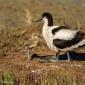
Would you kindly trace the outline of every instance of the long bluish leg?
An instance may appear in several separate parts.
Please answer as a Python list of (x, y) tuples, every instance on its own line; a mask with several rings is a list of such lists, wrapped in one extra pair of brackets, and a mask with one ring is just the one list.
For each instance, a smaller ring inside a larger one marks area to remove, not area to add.
[(59, 60), (59, 51), (56, 55), (56, 59)]
[(68, 61), (70, 61), (71, 60), (69, 52), (67, 52)]

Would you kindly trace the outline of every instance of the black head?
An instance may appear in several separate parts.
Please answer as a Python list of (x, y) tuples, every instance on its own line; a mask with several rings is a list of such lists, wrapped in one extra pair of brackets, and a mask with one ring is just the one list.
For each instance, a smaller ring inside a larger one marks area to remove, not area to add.
[(53, 19), (51, 14), (49, 13), (43, 13), (42, 16), (42, 18), (46, 17), (48, 20), (48, 26), (52, 26), (53, 24)]
[(51, 14), (46, 12), (42, 14), (42, 18), (36, 21), (32, 21), (34, 22), (38, 22), (41, 21), (45, 16), (48, 20), (48, 26), (52, 26), (53, 24), (53, 19)]
[(51, 17), (52, 19), (52, 15), (49, 13), (46, 12), (42, 14), (42, 18), (47, 17), (45, 18), (50, 18)]

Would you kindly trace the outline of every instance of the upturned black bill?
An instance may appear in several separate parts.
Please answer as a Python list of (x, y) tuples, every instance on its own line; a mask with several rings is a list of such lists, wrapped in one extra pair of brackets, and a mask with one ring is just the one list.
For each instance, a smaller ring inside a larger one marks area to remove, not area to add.
[(41, 19), (34, 21), (32, 22), (38, 22), (42, 20), (42, 17)]

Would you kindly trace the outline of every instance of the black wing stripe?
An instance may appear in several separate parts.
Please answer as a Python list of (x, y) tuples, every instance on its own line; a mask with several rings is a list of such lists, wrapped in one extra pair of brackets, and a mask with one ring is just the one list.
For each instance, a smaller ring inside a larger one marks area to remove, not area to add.
[(75, 37), (71, 40), (67, 40), (55, 39), (53, 41), (54, 46), (55, 46), (61, 49), (68, 47), (69, 47), (76, 44), (82, 40), (83, 40), (84, 37), (80, 35), (83, 33), (78, 32)]
[(62, 29), (68, 29), (68, 27), (63, 26), (59, 26), (61, 27), (55, 28), (52, 30), (52, 34), (55, 35), (55, 33), (61, 30)]

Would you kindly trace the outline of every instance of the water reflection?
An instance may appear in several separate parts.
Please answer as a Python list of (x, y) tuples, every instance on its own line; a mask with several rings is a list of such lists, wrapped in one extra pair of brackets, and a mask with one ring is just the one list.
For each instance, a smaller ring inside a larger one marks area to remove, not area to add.
[[(69, 53), (70, 55), (71, 60), (84, 61), (85, 61), (85, 53), (77, 53), (73, 51)], [(37, 54), (33, 54), (31, 60), (36, 60), (36, 59), (40, 60), (38, 59), (45, 61), (51, 61), (52, 60), (57, 61), (57, 58), (54, 56), (38, 56)], [(67, 55), (65, 54), (61, 55), (60, 54), (58, 59), (61, 60), (67, 60)]]

